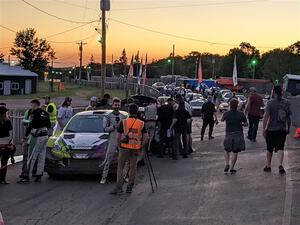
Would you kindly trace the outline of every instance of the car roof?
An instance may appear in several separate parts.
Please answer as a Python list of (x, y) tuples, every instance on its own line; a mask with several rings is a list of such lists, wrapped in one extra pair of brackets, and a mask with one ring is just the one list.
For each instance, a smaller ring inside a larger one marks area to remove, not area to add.
[[(77, 115), (83, 116), (98, 115), (104, 115), (104, 116), (109, 114), (110, 113), (114, 111), (112, 110), (95, 110), (91, 111), (83, 111), (76, 114)], [(127, 115), (127, 112), (123, 111), (120, 111), (120, 113)]]

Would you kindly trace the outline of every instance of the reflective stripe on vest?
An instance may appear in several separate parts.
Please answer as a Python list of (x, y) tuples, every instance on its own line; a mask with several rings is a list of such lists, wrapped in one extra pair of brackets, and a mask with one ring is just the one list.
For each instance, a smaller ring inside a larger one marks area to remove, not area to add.
[(126, 149), (135, 150), (141, 150), (142, 148), (142, 138), (143, 136), (142, 131), (144, 126), (144, 122), (138, 119), (134, 118), (129, 118), (127, 119), (122, 121), (124, 130), (123, 135), (124, 135), (128, 134), (129, 140), (129, 142), (127, 143), (121, 143), (121, 147)]
[(51, 102), (47, 105), (46, 110), (48, 113), (48, 107), (51, 106), (53, 107), (53, 112), (51, 113), (49, 113), (50, 119), (51, 124), (55, 124), (57, 121), (57, 109), (54, 103), (52, 102)]

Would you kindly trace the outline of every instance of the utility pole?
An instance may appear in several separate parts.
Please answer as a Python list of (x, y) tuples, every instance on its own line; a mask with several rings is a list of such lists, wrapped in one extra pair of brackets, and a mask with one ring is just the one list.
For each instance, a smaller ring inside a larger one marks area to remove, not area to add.
[(88, 43), (84, 43), (81, 41), (80, 43), (76, 43), (79, 45), (79, 58), (80, 56), (79, 61), (80, 61), (79, 74), (79, 85), (81, 85), (82, 71), (82, 61), (83, 49), (83, 45), (87, 44)]
[(212, 79), (215, 79), (215, 58), (213, 58), (212, 61)]
[(197, 56), (195, 63), (195, 79), (198, 79), (198, 63), (199, 59)]
[(102, 50), (102, 56), (101, 71), (102, 81), (101, 96), (103, 97), (105, 93), (106, 74), (106, 11), (109, 11), (110, 9), (110, 0), (100, 0), (100, 8), (102, 12), (101, 23), (102, 21), (102, 36), (101, 40)]
[(175, 44), (173, 44), (172, 58), (172, 75), (174, 75), (174, 71), (175, 61)]

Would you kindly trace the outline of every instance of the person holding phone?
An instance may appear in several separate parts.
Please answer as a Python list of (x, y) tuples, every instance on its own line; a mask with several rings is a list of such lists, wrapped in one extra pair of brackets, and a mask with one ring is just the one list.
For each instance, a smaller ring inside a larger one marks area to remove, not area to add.
[(109, 135), (107, 151), (103, 169), (102, 176), (100, 183), (105, 184), (109, 172), (109, 168), (114, 155), (118, 149), (117, 134), (117, 128), (122, 120), (126, 119), (126, 115), (121, 113), (120, 112), (121, 104), (121, 100), (118, 98), (113, 98), (112, 105), (112, 107), (113, 111), (107, 115), (104, 119), (103, 125), (104, 131), (105, 132), (109, 133)]

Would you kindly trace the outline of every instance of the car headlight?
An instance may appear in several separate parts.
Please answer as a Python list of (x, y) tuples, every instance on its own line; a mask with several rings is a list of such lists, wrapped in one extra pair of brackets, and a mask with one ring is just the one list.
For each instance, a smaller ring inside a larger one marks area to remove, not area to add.
[(56, 150), (60, 150), (58, 151), (62, 150), (62, 146), (58, 144), (55, 144), (54, 149)]

